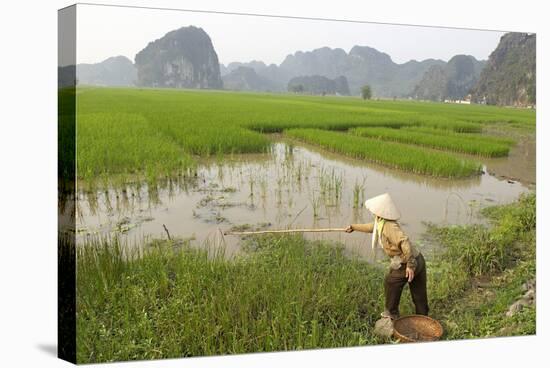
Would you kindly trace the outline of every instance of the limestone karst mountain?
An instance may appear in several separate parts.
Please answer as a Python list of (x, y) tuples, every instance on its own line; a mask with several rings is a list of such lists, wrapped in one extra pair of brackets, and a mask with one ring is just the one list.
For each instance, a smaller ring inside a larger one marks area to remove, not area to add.
[(258, 75), (254, 69), (250, 67), (238, 66), (237, 68), (230, 71), (222, 77), (224, 89), (234, 90), (255, 91), (277, 91), (279, 90), (278, 86), (267, 78)]
[(108, 86), (134, 86), (137, 76), (136, 69), (131, 60), (124, 56), (115, 56), (98, 63), (84, 64), (86, 63), (77, 64), (77, 79), (79, 84), (99, 85)]
[(346, 77), (342, 76), (332, 79), (323, 76), (315, 75), (310, 76), (301, 76), (292, 78), (288, 83), (288, 91), (290, 92), (323, 95), (327, 94), (330, 95), (349, 95), (350, 93), (348, 83)]
[(524, 33), (507, 33), (501, 37), (499, 44), (489, 57), (486, 67), (482, 71), (478, 82), (472, 91), (472, 97), (475, 102), (499, 105), (525, 106), (536, 104), (536, 35)]
[(137, 70), (137, 85), (151, 87), (192, 88), (207, 88), (218, 89), (222, 88), (222, 82), (218, 58), (208, 34), (201, 28), (190, 26), (169, 32), (165, 36), (150, 43), (134, 57)]
[(452, 58), (444, 65), (434, 65), (425, 73), (422, 79), (416, 86), (411, 96), (418, 99), (438, 101), (449, 100), (461, 100), (467, 98), (471, 89), (476, 83), (478, 79), (484, 63), (475, 59), (473, 56), (465, 55), (457, 55)]

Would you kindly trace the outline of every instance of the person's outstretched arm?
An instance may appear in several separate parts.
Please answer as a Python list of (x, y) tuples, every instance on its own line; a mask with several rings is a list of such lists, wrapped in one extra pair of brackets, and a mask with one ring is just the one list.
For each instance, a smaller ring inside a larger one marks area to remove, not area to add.
[(358, 231), (368, 233), (372, 233), (374, 228), (374, 223), (368, 223), (366, 224), (355, 224), (349, 225), (347, 229), (346, 228), (346, 232), (350, 233), (354, 231)]

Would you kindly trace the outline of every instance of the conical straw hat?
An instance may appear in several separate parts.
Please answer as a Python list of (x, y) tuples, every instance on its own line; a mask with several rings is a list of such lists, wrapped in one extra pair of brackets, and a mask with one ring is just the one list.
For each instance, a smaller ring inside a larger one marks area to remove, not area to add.
[(393, 201), (388, 193), (386, 193), (367, 200), (366, 199), (365, 206), (369, 211), (378, 216), (388, 220), (395, 220), (399, 219), (401, 215), (397, 207)]

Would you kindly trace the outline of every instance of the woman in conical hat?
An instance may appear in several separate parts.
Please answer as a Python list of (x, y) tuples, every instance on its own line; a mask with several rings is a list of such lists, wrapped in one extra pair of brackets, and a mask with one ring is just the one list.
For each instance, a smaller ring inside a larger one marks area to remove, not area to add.
[(385, 278), (385, 310), (381, 316), (394, 319), (399, 317), (399, 305), (403, 287), (408, 283), (417, 314), (428, 315), (428, 306), (426, 282), (426, 265), (423, 256), (411, 243), (409, 239), (404, 233), (397, 221), (401, 215), (390, 194), (386, 193), (367, 200), (364, 205), (374, 216), (374, 222), (366, 224), (352, 224), (347, 227), (346, 232), (360, 231), (372, 234), (372, 247), (380, 246), (391, 259), (389, 271)]

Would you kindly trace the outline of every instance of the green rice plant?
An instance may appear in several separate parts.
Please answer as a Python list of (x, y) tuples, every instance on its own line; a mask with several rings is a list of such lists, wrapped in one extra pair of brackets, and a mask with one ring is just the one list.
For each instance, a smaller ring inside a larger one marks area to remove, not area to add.
[(210, 156), (224, 154), (267, 152), (270, 142), (268, 138), (256, 132), (251, 131), (238, 126), (229, 126), (215, 121), (211, 121), (204, 125), (196, 124), (188, 124), (184, 121), (180, 121), (178, 115), (174, 115), (166, 113), (159, 113), (159, 114), (149, 118), (154, 126), (169, 140), (174, 142), (186, 152), (190, 154), (202, 156)]
[[(93, 88), (79, 87), (76, 94), (77, 132), (78, 145), (76, 154), (79, 178), (88, 181), (107, 175), (123, 175), (122, 182), (135, 176), (148, 176), (150, 180), (162, 175), (171, 175), (196, 162), (198, 157), (215, 156), (222, 160), (224, 155), (268, 151), (271, 145), (270, 137), (260, 133), (281, 132), (286, 129), (301, 128), (341, 131), (362, 127), (379, 127), (407, 129), (431, 128), (447, 132), (479, 132), (488, 124), (510, 125), (517, 124), (535, 130), (535, 112), (531, 110), (502, 108), (492, 106), (447, 104), (400, 101), (363, 101), (357, 98), (304, 96), (281, 94), (244, 93), (219, 91), (119, 88)], [(62, 158), (62, 167), (70, 166), (63, 163), (65, 158), (70, 162), (70, 152)], [(60, 93), (60, 103), (70, 100)], [(61, 117), (60, 125), (65, 121), (70, 125), (70, 119)], [(62, 129), (70, 138), (71, 130)]]
[(255, 179), (252, 174), (253, 173), (250, 173), (249, 178), (249, 190), (250, 192), (249, 197), (254, 197), (254, 189)]
[[(76, 117), (75, 110), (76, 96), (74, 88), (63, 88), (58, 91), (58, 178), (74, 178), (75, 174), (76, 143), (75, 138), (76, 131), (74, 122)], [(59, 183), (62, 184), (63, 180)]]
[(78, 176), (85, 179), (91, 179), (99, 175), (105, 175), (114, 173), (129, 174), (144, 174), (149, 177), (159, 175), (163, 173), (176, 173), (184, 172), (194, 165), (194, 160), (172, 141), (168, 140), (141, 115), (112, 112), (108, 113), (79, 114), (77, 120), (77, 168)]
[(356, 181), (354, 185), (353, 192), (353, 208), (357, 209), (362, 207), (363, 203), (365, 199), (365, 186), (366, 178), (363, 178), (363, 181), (360, 183)]
[(336, 152), (353, 157), (366, 160), (387, 166), (417, 173), (443, 177), (466, 177), (481, 174), (481, 164), (472, 161), (459, 158), (443, 152), (432, 152), (421, 148), (394, 142), (386, 142), (375, 139), (360, 137), (348, 134), (311, 129), (292, 129), (284, 132), (287, 136), (318, 145), (328, 150)]
[(409, 131), (441, 136), (459, 137), (477, 141), (481, 142), (485, 142), (498, 143), (507, 145), (511, 146), (515, 144), (516, 140), (511, 137), (505, 136), (501, 136), (485, 134), (467, 133), (460, 133), (452, 132), (445, 130), (427, 127), (417, 126), (412, 126), (410, 127), (404, 127), (400, 130), (405, 131)]
[(468, 137), (463, 137), (458, 134), (449, 135), (429, 134), (420, 131), (382, 128), (356, 128), (349, 131), (350, 133), (358, 136), (417, 145), (452, 151), (492, 157), (506, 156), (509, 152), (509, 145), (495, 142), (480, 140), (471, 139)]
[(482, 133), (482, 126), (479, 124), (465, 121), (448, 116), (442, 115), (429, 115), (424, 115), (414, 116), (412, 119), (413, 123), (412, 126), (418, 126), (457, 132), (460, 133)]
[[(259, 122), (245, 123), (244, 126), (248, 129), (262, 133), (281, 133), (286, 129), (308, 127), (326, 130), (344, 131), (354, 127), (365, 126), (381, 126), (398, 128), (404, 126), (412, 126), (412, 123), (401, 117), (393, 117), (391, 114), (382, 116), (376, 114), (370, 115), (352, 115), (344, 121), (340, 115), (333, 115), (333, 112), (327, 112), (323, 117), (317, 111), (313, 116), (317, 117), (317, 121), (309, 121), (310, 118), (305, 119), (301, 116), (295, 116), (297, 118), (280, 121), (276, 121), (268, 120)], [(327, 121), (329, 117), (334, 120)]]
[(323, 167), (321, 167), (318, 172), (319, 183), (320, 193), (323, 198), (327, 201), (333, 200), (337, 201), (341, 198), (342, 192), (343, 183), (343, 179), (342, 175), (337, 174), (334, 168), (330, 170)]
[(267, 197), (268, 181), (266, 177), (262, 177), (259, 179), (260, 181), (261, 197), (265, 199)]
[(314, 194), (316, 193), (312, 193), (310, 198), (311, 206), (312, 204), (313, 215), (314, 219), (315, 219), (319, 218), (320, 214), (321, 196), (318, 196)]

